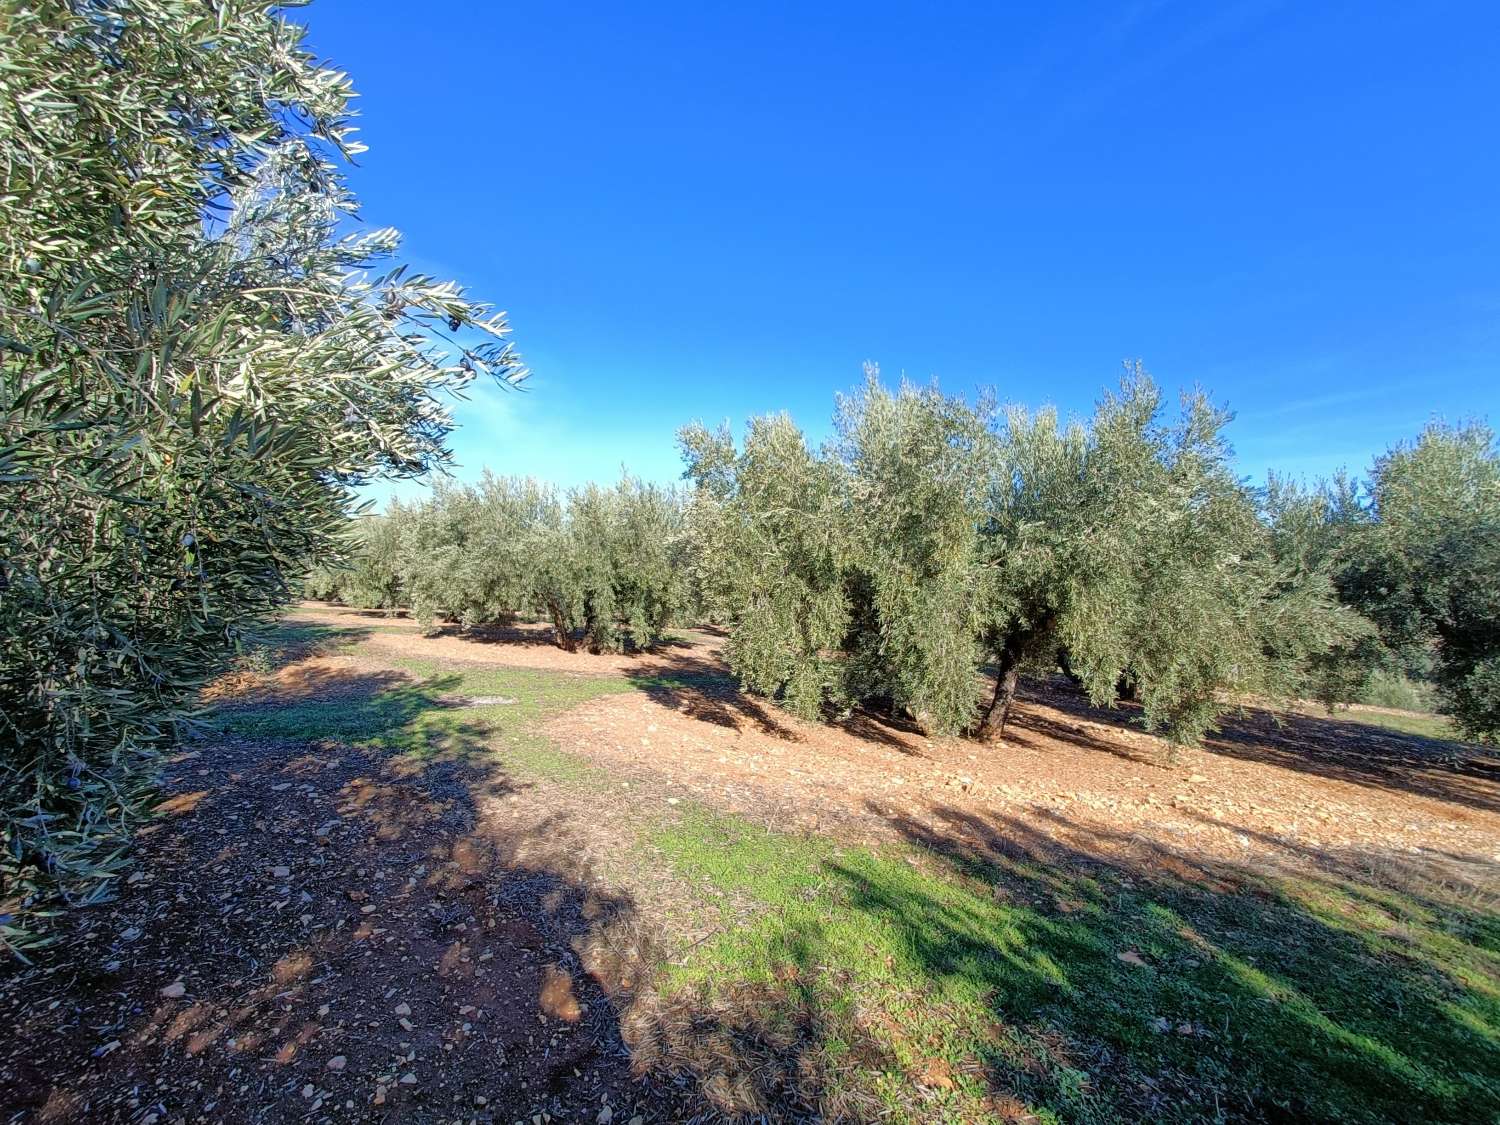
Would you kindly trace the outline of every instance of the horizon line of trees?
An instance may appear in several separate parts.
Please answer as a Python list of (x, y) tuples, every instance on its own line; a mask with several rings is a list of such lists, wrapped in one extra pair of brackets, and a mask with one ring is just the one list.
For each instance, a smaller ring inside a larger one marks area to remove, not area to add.
[(1235, 476), (1223, 431), (1230, 417), (1197, 391), (1170, 412), (1153, 380), (1136, 364), (1086, 421), (942, 395), (935, 387), (883, 387), (873, 367), (860, 391), (838, 399), (834, 438), (815, 450), (785, 414), (751, 419), (739, 445), (725, 427), (686, 426), (679, 435), (690, 491), (652, 487), (634, 479), (562, 493), (536, 481), (489, 477), (474, 486), (441, 486), (430, 500), (359, 521), (353, 567), (315, 573), (305, 592), (368, 607), (408, 607), (427, 623), (440, 617), (468, 628), (528, 612), (550, 619), (560, 644), (613, 652), (649, 648), (686, 615), (707, 616), (728, 628), (727, 660), (743, 687), (809, 719), (861, 708), (901, 714), (933, 733), (1001, 736), (1021, 677), (1064, 671), (1098, 704), (1139, 703), (1143, 724), (1177, 742), (1197, 743), (1236, 701), (1297, 699), (1442, 709), (1474, 740), (1500, 737), (1500, 460), (1486, 426), (1434, 424), (1376, 459), (1363, 483), (1345, 475), (1308, 487), (1274, 474), (1258, 489)]
[(303, 585), (306, 595), (365, 608), (406, 608), (429, 632), (445, 621), (466, 629), (505, 623), (520, 615), (540, 615), (551, 623), (555, 644), (570, 652), (583, 645), (595, 653), (646, 650), (658, 645), (689, 604), (683, 498), (679, 492), (627, 476), (612, 486), (589, 485), (565, 491), (530, 478), (498, 477), (486, 471), (476, 486), (440, 483), (430, 498), (414, 503), (393, 502), (386, 514), (357, 521), (353, 530), (357, 542), (350, 566), (317, 568)]

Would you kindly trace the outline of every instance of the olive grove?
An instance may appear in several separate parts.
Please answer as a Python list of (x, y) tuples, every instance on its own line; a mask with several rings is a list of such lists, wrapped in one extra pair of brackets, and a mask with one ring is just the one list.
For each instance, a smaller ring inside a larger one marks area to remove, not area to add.
[(519, 614), (538, 614), (551, 624), (555, 643), (569, 651), (584, 643), (594, 653), (654, 647), (690, 603), (682, 500), (675, 491), (626, 477), (615, 486), (588, 485), (565, 493), (532, 479), (497, 477), (487, 473), (476, 486), (440, 484), (429, 499), (417, 504), (393, 504), (384, 515), (356, 521), (355, 534), (361, 545), (347, 565), (315, 570), (305, 585), (306, 594), (368, 608), (407, 608), (427, 628), (445, 619), (467, 629), (506, 621)]

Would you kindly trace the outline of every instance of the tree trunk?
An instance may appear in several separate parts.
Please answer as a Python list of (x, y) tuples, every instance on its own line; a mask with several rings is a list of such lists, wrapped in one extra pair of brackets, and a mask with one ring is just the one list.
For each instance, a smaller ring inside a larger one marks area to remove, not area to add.
[(1002, 652), (998, 666), (994, 693), (976, 728), (976, 737), (981, 741), (991, 741), (1003, 738), (1009, 711), (1013, 702), (1018, 682), (1020, 661), (1017, 649), (1008, 643)]
[(576, 644), (565, 622), (565, 617), (559, 604), (554, 600), (548, 602), (549, 613), (552, 619), (556, 643), (561, 648), (569, 652), (576, 652)]
[(1057, 658), (1058, 665), (1066, 678), (1076, 687), (1083, 687), (1082, 678), (1076, 674), (1072, 666), (1069, 654), (1065, 648), (1059, 648)]
[(1006, 637), (999, 654), (995, 690), (976, 727), (975, 736), (983, 742), (1003, 738), (1006, 724), (1017, 690), (1020, 669), (1027, 652), (1035, 650), (1037, 642), (1045, 639), (1050, 635), (1056, 620), (1055, 611), (1048, 611), (1023, 632), (1013, 632)]

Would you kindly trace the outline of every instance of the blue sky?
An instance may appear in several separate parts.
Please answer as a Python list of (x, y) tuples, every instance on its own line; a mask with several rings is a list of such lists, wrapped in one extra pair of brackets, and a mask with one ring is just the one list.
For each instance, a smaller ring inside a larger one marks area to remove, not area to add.
[(826, 433), (835, 392), (859, 383), (862, 360), (957, 393), (993, 385), (1002, 399), (1084, 413), (1124, 360), (1140, 358), (1167, 389), (1200, 384), (1238, 414), (1230, 432), (1243, 473), (1259, 479), (1271, 467), (1309, 476), (1354, 467), (1435, 417), (1500, 419), (1500, 73), (1500, 6), (1491, 2), (968, 4), (514, 4), (321, 0), (296, 15), (310, 25), (312, 46), (355, 77), (367, 153), (351, 177), (369, 223), (401, 227), (414, 265), (461, 281), (510, 312), (517, 343), (535, 373), (523, 395), (485, 386), (458, 409), (457, 476), (471, 479), (484, 467), (572, 484), (631, 471), (665, 481), (680, 471), (673, 436), (679, 425), (786, 409), (816, 438)]

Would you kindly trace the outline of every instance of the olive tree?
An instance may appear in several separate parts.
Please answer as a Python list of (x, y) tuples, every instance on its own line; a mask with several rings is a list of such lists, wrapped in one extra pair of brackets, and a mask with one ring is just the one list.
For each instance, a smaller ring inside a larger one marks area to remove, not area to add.
[(1490, 428), (1476, 424), (1453, 426), (1432, 424), (1412, 442), (1396, 446), (1375, 460), (1368, 476), (1362, 519), (1355, 524), (1340, 552), (1339, 588), (1345, 600), (1375, 622), (1384, 646), (1409, 674), (1435, 682), (1443, 705), (1471, 738), (1500, 740), (1500, 457)]
[(710, 430), (696, 423), (680, 433), (680, 444), (697, 493), (691, 517), (700, 590), (707, 606), (732, 626), (725, 656), (745, 687), (779, 700), (795, 713), (814, 718), (829, 704), (844, 705), (849, 699), (846, 652), (854, 611), (849, 593), (851, 545), (841, 468), (809, 449), (801, 433), (788, 417), (781, 415), (752, 419), (739, 451), (727, 429)]
[(346, 544), (339, 555), (319, 561), (302, 585), (302, 592), (305, 596), (365, 609), (394, 609), (403, 604), (399, 570), (404, 509), (396, 503), (388, 515), (361, 515), (352, 521)]
[(1338, 606), (1327, 569), (1300, 568), (1278, 559), (1254, 492), (1235, 477), (1223, 431), (1229, 417), (1200, 392), (1185, 396), (1174, 419), (1167, 416), (1158, 387), (1137, 367), (1129, 371), (1118, 392), (1103, 395), (1090, 422), (1061, 427), (1052, 412), (1009, 411), (1002, 435), (1005, 467), (992, 496), (985, 552), (1001, 576), (1003, 613), (991, 627), (999, 673), (994, 707), (987, 709), (980, 729), (1000, 731), (1018, 667), (1061, 656), (1095, 703), (1107, 704), (1124, 692), (1139, 700), (1148, 729), (1162, 729), (1178, 741), (1197, 742), (1233, 696), (1281, 697), (1301, 693), (1317, 654), (1360, 633), (1360, 620)]
[(280, 604), (317, 557), (339, 550), (355, 486), (375, 476), (419, 475), (446, 459), (447, 395), (482, 374), (510, 381), (522, 375), (500, 316), (455, 286), (395, 266), (396, 232), (358, 228), (341, 166), (353, 152), (349, 78), (319, 63), (270, 0), (44, 0), (0, 3), (0, 439), (0, 798), (4, 811), (0, 914), (33, 911), (50, 888), (77, 902), (102, 894), (120, 863), (115, 842), (140, 798), (156, 753), (190, 721), (194, 693)]
[(988, 497), (1001, 469), (1001, 447), (993, 428), (994, 409), (986, 399), (976, 409), (935, 389), (906, 386), (894, 394), (882, 387), (872, 366), (860, 392), (838, 398), (834, 438), (826, 452), (832, 478), (839, 483), (843, 584), (850, 620), (844, 644), (847, 666), (844, 689), (850, 698), (909, 713), (927, 728), (954, 732), (968, 725), (974, 712), (976, 671), (986, 657), (987, 625), (1001, 614), (1002, 582), (983, 554), (982, 538), (988, 529)]
[[(542, 615), (552, 623), (556, 643), (571, 652), (584, 642), (595, 653), (656, 646), (690, 603), (686, 563), (683, 501), (677, 492), (627, 477), (614, 486), (590, 485), (564, 493), (543, 482), (485, 474), (477, 486), (442, 482), (423, 503), (391, 506), (345, 571), (344, 587), (377, 589), (383, 605), (407, 604), (423, 626), (434, 629), (441, 618), (466, 629), (502, 621), (521, 613)], [(311, 593), (330, 588), (320, 576), (308, 588)]]
[[(786, 417), (753, 420), (738, 451), (728, 432), (688, 426), (680, 440), (697, 493), (692, 512), (706, 599), (730, 622), (729, 660), (744, 684), (809, 717), (856, 704), (899, 709), (933, 731), (1001, 735), (1020, 674), (1065, 664), (1097, 703), (1109, 704), (1125, 687), (1141, 701), (1145, 723), (1185, 742), (1199, 738), (1234, 695), (1286, 695), (1305, 683), (1315, 654), (1359, 631), (1358, 618), (1338, 607), (1326, 571), (1300, 571), (1278, 561), (1253, 493), (1233, 476), (1221, 432), (1228, 417), (1199, 394), (1186, 398), (1175, 421), (1166, 420), (1160, 393), (1142, 371), (1132, 369), (1118, 392), (1104, 396), (1090, 422), (1061, 423), (1054, 412), (1004, 411), (908, 385), (889, 392), (872, 373), (862, 391), (840, 401), (834, 441), (815, 453)], [(980, 673), (993, 674), (993, 691), (980, 703)]]
[[(1358, 482), (1344, 472), (1310, 487), (1272, 472), (1261, 495), (1262, 517), (1270, 531), (1273, 555), (1284, 568), (1311, 581), (1314, 575), (1337, 584), (1346, 570), (1351, 550), (1368, 525), (1367, 511), (1361, 501)], [(1356, 616), (1350, 635), (1309, 658), (1303, 694), (1331, 707), (1358, 702), (1420, 706), (1420, 694), (1408, 676), (1410, 669), (1383, 641), (1376, 626), (1340, 593), (1340, 599)]]
[(669, 625), (681, 615), (687, 601), (682, 562), (682, 505), (675, 492), (628, 477), (609, 489), (591, 484), (568, 494), (567, 543), (562, 552), (572, 569), (575, 592), (576, 623), (593, 651), (621, 651), (628, 639), (639, 648), (654, 645), (664, 636)]

